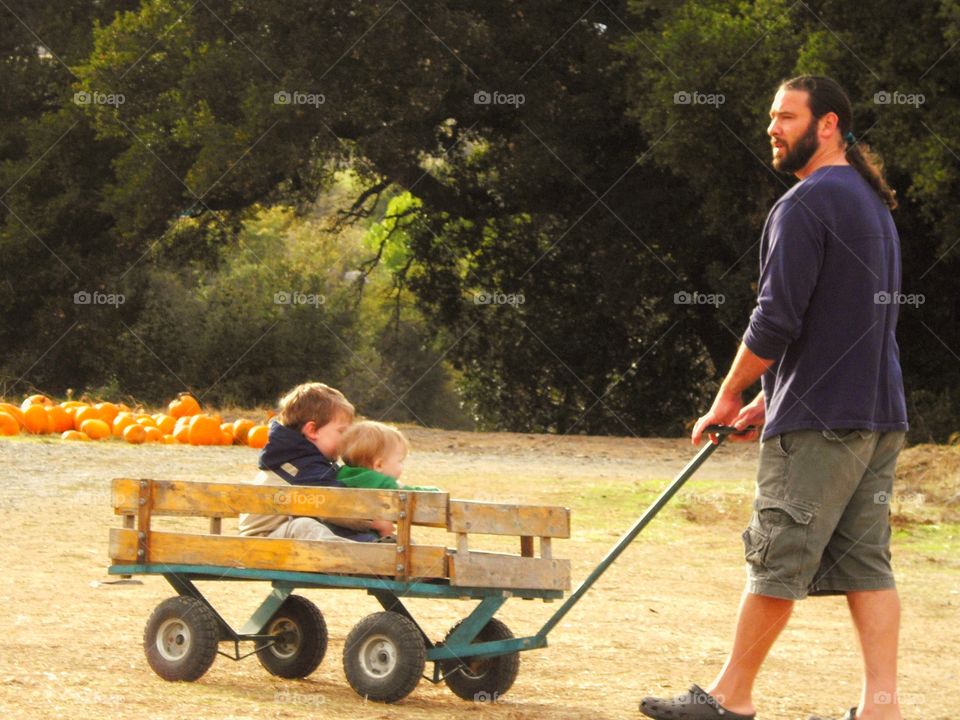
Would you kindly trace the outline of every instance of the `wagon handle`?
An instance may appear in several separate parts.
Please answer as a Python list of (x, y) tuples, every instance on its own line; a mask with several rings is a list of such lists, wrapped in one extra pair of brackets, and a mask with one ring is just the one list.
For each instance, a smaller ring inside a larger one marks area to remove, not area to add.
[(545, 623), (535, 636), (545, 642), (546, 636), (589, 589), (686, 482), (699, 468), (729, 435), (744, 435), (755, 427), (751, 426), (738, 431), (734, 426), (712, 425), (705, 428), (705, 432), (717, 435), (717, 442), (708, 442), (663, 491), (634, 524), (618, 541), (590, 574)]

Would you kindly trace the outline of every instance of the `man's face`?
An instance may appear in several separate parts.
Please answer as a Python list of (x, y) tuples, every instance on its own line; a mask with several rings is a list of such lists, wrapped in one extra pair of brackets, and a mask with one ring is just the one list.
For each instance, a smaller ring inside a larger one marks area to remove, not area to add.
[(819, 123), (812, 115), (808, 105), (808, 92), (781, 88), (777, 93), (770, 110), (771, 123), (766, 131), (771, 138), (772, 152), (772, 164), (775, 169), (784, 173), (793, 174), (805, 167), (819, 147), (818, 128)]

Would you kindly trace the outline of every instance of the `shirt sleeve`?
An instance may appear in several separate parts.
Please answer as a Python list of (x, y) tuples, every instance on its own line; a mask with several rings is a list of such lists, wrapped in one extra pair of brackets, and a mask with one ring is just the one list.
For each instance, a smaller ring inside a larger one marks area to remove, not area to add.
[(818, 280), (823, 261), (826, 228), (814, 213), (799, 200), (791, 197), (777, 204), (771, 212), (766, 229), (766, 251), (762, 257), (757, 302), (743, 339), (748, 349), (761, 358), (775, 360), (781, 357), (789, 345), (800, 336), (806, 311)]

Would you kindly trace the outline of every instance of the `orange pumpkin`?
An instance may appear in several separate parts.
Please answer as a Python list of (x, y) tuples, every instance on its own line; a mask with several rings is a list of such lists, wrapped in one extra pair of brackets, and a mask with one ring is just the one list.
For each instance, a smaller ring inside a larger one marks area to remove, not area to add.
[(46, 396), (41, 394), (35, 394), (26, 398), (21, 405), (21, 410), (25, 411), (32, 405), (49, 405), (54, 404), (52, 400)]
[(170, 415), (159, 413), (152, 416), (156, 425), (164, 434), (172, 434), (176, 423), (176, 418)]
[(152, 416), (144, 414), (138, 414), (136, 417), (136, 422), (146, 427), (156, 427), (156, 423)]
[(49, 419), (44, 405), (40, 404), (29, 405), (23, 412), (24, 418), (24, 425), (29, 432), (35, 434), (45, 434), (50, 432), (50, 428)]
[(256, 424), (252, 421), (247, 419), (238, 419), (233, 424), (233, 433), (236, 441), (241, 444), (246, 444), (247, 440), (247, 435), (249, 431)]
[(74, 416), (74, 424), (76, 429), (81, 430), (84, 422), (89, 419), (97, 419), (102, 420), (98, 411), (95, 407), (88, 405), (76, 409)]
[(172, 401), (168, 406), (169, 414), (176, 418), (185, 417), (191, 417), (200, 413), (200, 406), (198, 401), (190, 392), (183, 392), (178, 395), (178, 398)]
[(73, 417), (68, 414), (67, 410), (58, 405), (49, 405), (44, 406), (47, 413), (51, 432), (54, 433), (62, 433), (68, 430), (73, 430), (75, 426)]
[(130, 424), (123, 430), (122, 435), (123, 439), (129, 443), (134, 444), (141, 444), (145, 442), (147, 438), (147, 434), (146, 429), (140, 424), (135, 422)]
[(178, 441), (174, 435), (170, 434), (165, 434), (162, 439), (163, 444), (176, 444)]
[(111, 425), (120, 411), (120, 408), (116, 405), (110, 402), (100, 402), (94, 406), (98, 412), (101, 419), (103, 419), (109, 425)]
[(111, 436), (111, 428), (106, 422), (98, 418), (89, 418), (81, 422), (80, 431), (87, 435), (92, 440), (99, 440)]
[(115, 437), (122, 437), (123, 432), (129, 425), (136, 424), (136, 420), (132, 414), (128, 412), (119, 412), (113, 422), (112, 430)]
[(158, 428), (154, 426), (146, 426), (144, 428), (146, 435), (146, 442), (162, 442), (165, 434)]
[(222, 434), (219, 424), (216, 419), (208, 415), (200, 414), (192, 417), (189, 423), (189, 441), (191, 445), (210, 445), (219, 444), (222, 440)]
[(23, 411), (19, 407), (9, 403), (2, 402), (0, 405), (0, 412), (5, 412), (12, 416), (17, 422), (19, 426), (23, 426), (25, 424)]
[(187, 444), (189, 443), (189, 425), (191, 418), (181, 417), (176, 420), (173, 434), (179, 442)]
[(267, 425), (256, 425), (250, 429), (247, 435), (247, 443), (249, 447), (257, 449), (264, 447), (266, 445), (268, 437), (269, 429)]
[(20, 424), (14, 416), (5, 411), (0, 411), (0, 436), (11, 436), (19, 434), (20, 430)]
[(79, 431), (73, 430), (66, 430), (61, 435), (61, 439), (68, 441), (89, 441), (91, 438), (84, 433)]

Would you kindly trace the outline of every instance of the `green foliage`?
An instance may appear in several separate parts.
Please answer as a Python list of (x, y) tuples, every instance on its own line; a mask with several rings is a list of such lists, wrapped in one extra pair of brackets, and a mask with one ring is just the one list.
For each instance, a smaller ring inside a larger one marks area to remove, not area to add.
[[(561, 432), (675, 434), (705, 406), (742, 333), (753, 302), (757, 241), (767, 209), (791, 182), (768, 168), (767, 109), (778, 81), (801, 72), (822, 72), (840, 79), (854, 99), (858, 134), (883, 153), (903, 205), (896, 215), (903, 242), (905, 291), (927, 295), (924, 306), (903, 308), (900, 340), (907, 382), (927, 437), (945, 438), (960, 386), (960, 333), (953, 319), (960, 225), (957, 154), (960, 143), (960, 12), (952, 0), (854, 4), (828, 0), (650, 0), (554, 3), (344, 2), (146, 0), (13, 6), (25, 22), (0, 24), (1, 63), (0, 204), (0, 333), (3, 381), (53, 389), (117, 384), (130, 392), (166, 398), (183, 384), (222, 402), (269, 402), (286, 386), (313, 376), (341, 384), (372, 415), (461, 425), (470, 413), (483, 427)], [(75, 305), (73, 292), (123, 292), (128, 301), (118, 308)], [(273, 294), (287, 290), (324, 296), (323, 306), (274, 304)], [(924, 94), (920, 106), (874, 103), (878, 91)], [(679, 291), (723, 295), (719, 306), (677, 304)], [(73, 103), (77, 91), (123, 96), (122, 105)], [(524, 96), (514, 105), (474, 101), (483, 91)], [(723, 96), (715, 104), (677, 103), (677, 92)], [(64, 61), (38, 57), (37, 35)]]

